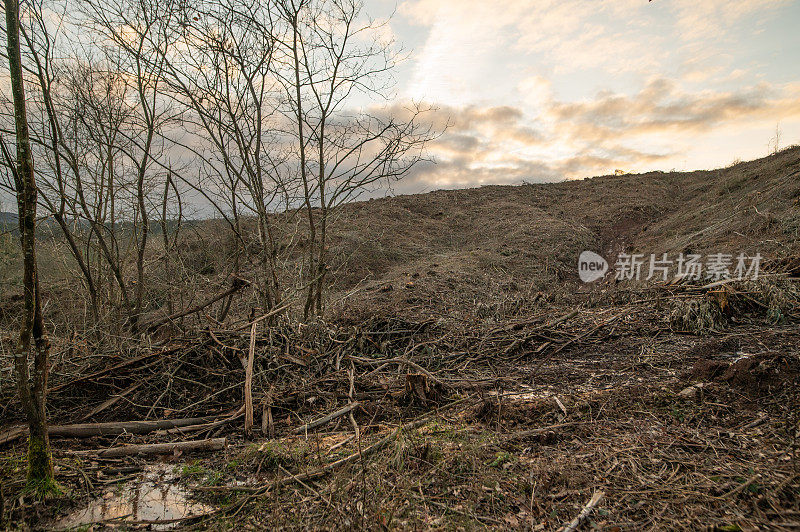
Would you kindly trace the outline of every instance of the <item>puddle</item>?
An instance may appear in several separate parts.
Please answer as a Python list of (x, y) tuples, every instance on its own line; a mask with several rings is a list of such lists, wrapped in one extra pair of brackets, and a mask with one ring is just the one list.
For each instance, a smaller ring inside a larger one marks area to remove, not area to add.
[(123, 527), (137, 522), (150, 522), (150, 528), (154, 530), (166, 530), (176, 526), (180, 523), (170, 521), (201, 514), (213, 510), (213, 507), (191, 500), (188, 492), (178, 483), (172, 467), (158, 466), (146, 469), (143, 477), (128, 482), (121, 486), (113, 486), (101, 497), (90, 502), (87, 507), (76, 511), (56, 523), (55, 529), (68, 529), (84, 526), (92, 523), (105, 522), (105, 526), (112, 527), (116, 525)]

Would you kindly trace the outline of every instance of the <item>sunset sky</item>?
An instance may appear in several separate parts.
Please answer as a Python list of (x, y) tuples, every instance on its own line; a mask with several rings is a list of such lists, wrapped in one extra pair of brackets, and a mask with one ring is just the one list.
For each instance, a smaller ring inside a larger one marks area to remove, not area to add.
[(410, 54), (397, 72), (396, 105), (411, 99), (437, 105), (453, 125), (429, 149), (439, 164), (420, 168), (396, 188), (397, 193), (496, 183), (551, 181), (625, 171), (706, 169), (767, 155), (778, 127), (781, 148), (800, 141), (800, 1), (762, 0), (594, 0), (513, 0), (501, 3), (472, 0), (366, 0), (365, 12), (378, 19), (394, 14), (385, 30)]

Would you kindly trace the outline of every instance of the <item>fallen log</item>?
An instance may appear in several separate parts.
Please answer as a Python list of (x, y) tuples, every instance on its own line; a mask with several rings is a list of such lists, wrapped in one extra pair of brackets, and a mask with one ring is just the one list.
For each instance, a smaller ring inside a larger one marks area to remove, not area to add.
[[(166, 420), (140, 421), (93, 423), (66, 425), (53, 425), (48, 427), (48, 433), (50, 437), (81, 438), (99, 436), (115, 436), (127, 433), (134, 434), (145, 434), (159, 430), (164, 430), (203, 424), (216, 420), (221, 416), (207, 416), (207, 417)], [(0, 444), (25, 436), (28, 432), (27, 426), (15, 426), (0, 433)]]
[(227, 417), (208, 423), (198, 425), (182, 426), (167, 430), (166, 433), (179, 433), (184, 434), (206, 430), (212, 430), (220, 427), (237, 420), (244, 415), (244, 407), (241, 407), (240, 409), (232, 413)]
[(91, 455), (103, 458), (115, 458), (129, 456), (161, 454), (172, 454), (177, 452), (214, 451), (224, 449), (226, 445), (226, 438), (219, 438), (168, 443), (146, 444), (127, 445), (103, 449), (98, 449), (77, 451), (73, 451), (72, 454), (83, 456)]
[(314, 429), (350, 412), (354, 409), (359, 406), (359, 402), (353, 402), (325, 416), (299, 427), (293, 431), (296, 434), (304, 434), (309, 431)]
[(58, 437), (73, 437), (114, 436), (127, 433), (134, 434), (145, 434), (156, 431), (201, 424), (215, 420), (220, 416), (207, 416), (198, 418), (188, 418), (169, 420), (137, 421), (96, 423), (65, 425), (57, 425), (48, 427), (48, 435)]
[(27, 434), (28, 430), (27, 426), (21, 425), (16, 425), (7, 428), (0, 433), (0, 445), (7, 443), (7, 442), (15, 440), (20, 437)]

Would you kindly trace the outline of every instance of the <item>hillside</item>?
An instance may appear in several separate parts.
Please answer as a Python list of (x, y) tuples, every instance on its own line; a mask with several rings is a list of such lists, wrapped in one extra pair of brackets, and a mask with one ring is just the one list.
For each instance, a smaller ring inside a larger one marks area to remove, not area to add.
[(375, 300), (376, 306), (402, 310), (407, 298), (402, 291), (379, 291), (388, 286), (401, 289), (413, 280), (415, 294), (413, 300), (422, 298), (435, 303), (451, 302), (454, 306), (480, 302), (494, 305), (542, 292), (583, 290), (577, 276), (577, 257), (583, 249), (598, 252), (612, 263), (619, 252), (652, 254), (758, 252), (778, 263), (800, 255), (800, 146), (771, 156), (717, 170), (682, 173), (668, 172), (599, 177), (561, 183), (487, 187), (394, 197), (348, 205), (336, 227), (341, 235), (342, 259), (334, 269), (335, 286), (344, 293), (363, 286), (367, 295), (354, 296), (359, 299)]
[[(132, 335), (104, 336), (87, 327), (85, 305), (65, 265), (64, 246), (51, 238), (41, 240), (46, 257), (44, 302), (53, 349), (48, 409), (58, 480), (70, 493), (46, 508), (27, 498), (19, 457), (25, 453), (23, 418), (12, 382), (13, 336), (22, 298), (8, 282), (0, 306), (0, 418), (0, 466), (11, 528), (137, 527), (180, 523), (191, 529), (506, 529), (559, 530), (585, 511), (584, 530), (748, 530), (796, 527), (800, 489), (798, 435), (800, 431), (800, 148), (792, 148), (766, 158), (712, 171), (609, 176), (552, 184), (496, 186), (386, 198), (345, 205), (334, 224), (329, 311), (319, 320), (302, 320), (298, 302), (274, 319), (256, 320), (254, 289), (237, 292), (226, 316), (221, 301)], [(759, 280), (615, 281), (613, 272), (589, 285), (578, 280), (577, 260), (582, 250), (596, 251), (613, 264), (618, 253), (762, 254), (765, 259)], [(181, 251), (181, 271), (194, 273), (179, 302), (189, 308), (229, 282), (231, 256), (217, 220), (192, 225), (192, 238)], [(243, 428), (249, 396), (255, 425)], [(159, 302), (175, 284), (155, 284)], [(11, 259), (5, 271), (20, 275)]]

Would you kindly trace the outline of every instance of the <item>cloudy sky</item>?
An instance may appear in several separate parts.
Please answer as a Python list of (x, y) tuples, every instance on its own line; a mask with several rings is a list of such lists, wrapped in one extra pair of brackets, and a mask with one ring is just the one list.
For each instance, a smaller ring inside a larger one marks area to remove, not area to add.
[(397, 73), (397, 103), (411, 99), (436, 105), (452, 125), (429, 149), (439, 164), (419, 170), (397, 188), (400, 193), (495, 183), (548, 181), (613, 173), (617, 169), (631, 171), (712, 168), (767, 155), (779, 130), (781, 148), (800, 141), (800, 0), (513, 0), (502, 2), (471, 0), (366, 0), (365, 12), (379, 19), (394, 13), (386, 29), (410, 54)]

